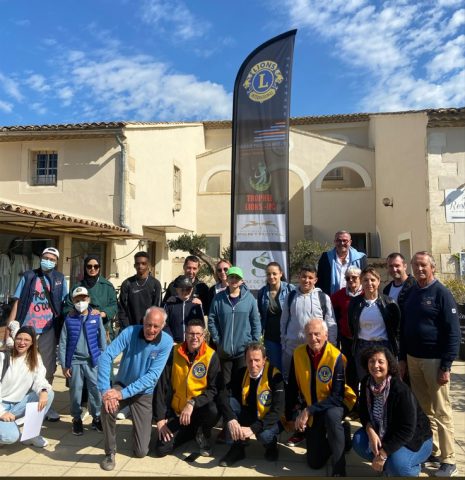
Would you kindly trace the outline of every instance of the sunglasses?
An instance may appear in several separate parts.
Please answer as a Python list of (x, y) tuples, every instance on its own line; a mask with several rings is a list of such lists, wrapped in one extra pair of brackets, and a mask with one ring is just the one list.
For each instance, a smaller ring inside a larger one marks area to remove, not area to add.
[(227, 272), (229, 268), (217, 268), (216, 271), (219, 272)]
[(90, 265), (86, 265), (86, 269), (89, 270), (98, 270), (100, 267), (100, 265), (96, 265), (88, 264)]

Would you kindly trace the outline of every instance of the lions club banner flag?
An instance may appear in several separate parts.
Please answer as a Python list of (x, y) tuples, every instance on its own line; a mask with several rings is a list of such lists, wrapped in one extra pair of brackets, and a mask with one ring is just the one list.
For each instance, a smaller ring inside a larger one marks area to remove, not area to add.
[(233, 263), (242, 268), (245, 282), (251, 290), (257, 290), (264, 285), (266, 278), (265, 267), (271, 261), (279, 262), (287, 277), (289, 240), (288, 229), (288, 213), (289, 125), (291, 78), (294, 42), (297, 30), (292, 30), (268, 41), (251, 53), (241, 66), (236, 78), (234, 90), (233, 117), (231, 240)]

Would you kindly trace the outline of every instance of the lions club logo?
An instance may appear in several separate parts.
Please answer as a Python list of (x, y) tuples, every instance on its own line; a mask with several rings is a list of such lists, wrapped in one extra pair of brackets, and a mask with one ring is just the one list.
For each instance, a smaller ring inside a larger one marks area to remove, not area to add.
[(265, 407), (267, 407), (271, 405), (271, 399), (272, 401), (271, 392), (268, 390), (263, 390), (265, 391), (261, 392), (258, 398), (259, 403)]
[(277, 63), (269, 60), (262, 61), (253, 66), (247, 76), (243, 86), (246, 89), (248, 97), (253, 101), (262, 103), (272, 98), (275, 94), (279, 84), (284, 80), (283, 76), (279, 69)]
[(207, 369), (206, 368), (205, 364), (201, 363), (198, 363), (194, 366), (193, 371), (193, 375), (197, 378), (203, 378), (206, 374)]
[(332, 373), (331, 369), (327, 366), (322, 366), (318, 371), (318, 376), (320, 381), (324, 383), (328, 383), (331, 379), (332, 377)]

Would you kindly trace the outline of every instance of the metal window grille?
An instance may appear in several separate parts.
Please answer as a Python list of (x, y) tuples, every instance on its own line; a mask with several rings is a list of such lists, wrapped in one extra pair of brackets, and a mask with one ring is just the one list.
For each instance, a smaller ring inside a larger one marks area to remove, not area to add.
[(57, 169), (58, 153), (49, 151), (50, 152), (33, 152), (32, 159), (32, 185), (57, 185)]

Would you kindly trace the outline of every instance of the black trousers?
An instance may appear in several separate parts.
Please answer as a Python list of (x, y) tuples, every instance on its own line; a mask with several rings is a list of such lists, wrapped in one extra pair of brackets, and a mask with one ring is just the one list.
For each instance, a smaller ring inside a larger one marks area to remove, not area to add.
[(319, 469), (323, 467), (331, 456), (332, 466), (333, 470), (332, 474), (345, 474), (345, 443), (344, 430), (342, 424), (344, 413), (344, 407), (332, 407), (314, 416), (312, 426), (306, 428), (306, 445), (307, 449), (306, 456), (309, 467), (313, 469)]
[(175, 416), (169, 419), (167, 426), (173, 434), (172, 439), (166, 442), (160, 439), (157, 440), (156, 449), (157, 456), (162, 457), (170, 453), (179, 446), (193, 439), (199, 427), (201, 427), (205, 437), (209, 439), (211, 431), (219, 419), (219, 413), (215, 402), (211, 402), (202, 407), (194, 409), (191, 416), (191, 421), (189, 425), (185, 426), (179, 423), (179, 417)]
[(237, 357), (225, 359), (220, 358), (220, 362), (224, 385), (228, 387), (230, 383), (232, 378), (232, 374), (234, 371), (238, 371), (242, 368), (246, 366), (245, 355), (243, 354)]

